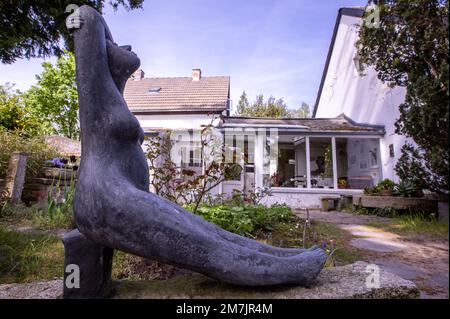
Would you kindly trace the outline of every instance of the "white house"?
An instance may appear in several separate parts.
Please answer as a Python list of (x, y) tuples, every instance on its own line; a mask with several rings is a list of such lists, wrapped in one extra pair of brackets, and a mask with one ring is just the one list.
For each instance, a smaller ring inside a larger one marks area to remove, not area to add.
[(271, 187), (273, 196), (266, 198), (264, 204), (286, 203), (293, 207), (318, 207), (322, 197), (350, 196), (362, 192), (363, 188), (374, 185), (383, 178), (397, 179), (393, 169), (405, 139), (394, 133), (394, 123), (398, 115), (398, 105), (403, 101), (405, 93), (402, 88), (390, 88), (377, 79), (375, 71), (368, 69), (361, 73), (355, 46), (363, 9), (344, 8), (339, 11), (312, 118), (304, 119), (282, 119), (235, 117), (230, 115), (230, 78), (226, 76), (203, 77), (199, 69), (194, 69), (191, 77), (161, 78), (145, 78), (142, 70), (137, 71), (126, 85), (124, 96), (131, 110), (136, 116), (147, 135), (158, 134), (166, 130), (185, 133), (183, 148), (185, 159), (180, 165), (202, 170), (202, 155), (198, 153), (198, 133), (202, 127), (210, 123), (212, 115), (221, 119), (214, 123), (216, 132), (221, 133), (224, 143), (233, 151), (225, 156), (225, 160), (242, 166), (241, 175), (225, 181), (215, 189), (215, 193), (230, 194), (233, 189), (247, 190), (253, 187)]
[(399, 115), (399, 105), (404, 101), (406, 90), (402, 87), (390, 87), (378, 79), (376, 71), (371, 67), (361, 70), (355, 44), (358, 38), (358, 28), (363, 22), (362, 17), (365, 9), (357, 8), (341, 8), (339, 11), (327, 58), (317, 98), (313, 112), (313, 117), (318, 118), (336, 116), (340, 114), (344, 114), (357, 122), (384, 125), (386, 132), (384, 136), (380, 141), (381, 154), (381, 165), (383, 178), (388, 178), (398, 182), (394, 169), (396, 163), (401, 154), (400, 150), (405, 142), (405, 137), (395, 134), (395, 122)]

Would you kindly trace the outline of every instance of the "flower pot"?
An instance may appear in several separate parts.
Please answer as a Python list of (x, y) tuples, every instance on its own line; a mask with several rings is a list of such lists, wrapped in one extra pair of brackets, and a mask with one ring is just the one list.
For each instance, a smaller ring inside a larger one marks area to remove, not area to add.
[(392, 196), (393, 194), (392, 190), (388, 189), (383, 189), (380, 193), (381, 196)]

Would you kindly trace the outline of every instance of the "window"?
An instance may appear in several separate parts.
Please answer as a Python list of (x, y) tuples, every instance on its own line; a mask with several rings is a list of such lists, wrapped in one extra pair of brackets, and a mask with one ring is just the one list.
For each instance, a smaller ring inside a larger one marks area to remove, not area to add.
[(379, 138), (369, 138), (313, 137), (280, 134), (277, 138), (268, 137), (263, 152), (263, 161), (262, 182), (264, 186), (327, 189), (363, 189), (374, 185), (382, 179)]
[(377, 138), (372, 139), (368, 138), (336, 138), (336, 157), (337, 167), (338, 187), (342, 189), (362, 189), (376, 185), (380, 179), (381, 181), (381, 171), (379, 145), (379, 139)]
[(310, 156), (309, 160), (310, 162), (309, 167), (310, 165), (311, 187), (314, 188), (334, 188), (334, 181), (332, 151), (332, 147), (331, 138), (327, 137), (310, 137)]

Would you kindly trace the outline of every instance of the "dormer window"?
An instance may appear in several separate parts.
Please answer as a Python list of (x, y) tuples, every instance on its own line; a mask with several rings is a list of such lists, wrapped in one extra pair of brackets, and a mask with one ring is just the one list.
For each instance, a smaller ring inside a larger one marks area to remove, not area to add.
[(151, 87), (149, 90), (150, 93), (158, 93), (161, 89), (161, 87)]

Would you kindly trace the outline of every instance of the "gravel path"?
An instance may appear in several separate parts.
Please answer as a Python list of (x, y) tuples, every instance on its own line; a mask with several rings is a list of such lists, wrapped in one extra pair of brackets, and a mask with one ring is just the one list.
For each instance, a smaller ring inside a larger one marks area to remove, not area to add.
[[(421, 298), (449, 298), (449, 240), (437, 240), (429, 238), (425, 235), (413, 238), (407, 238), (366, 224), (390, 224), (392, 219), (376, 216), (358, 215), (342, 212), (330, 212), (310, 211), (309, 216), (311, 220), (316, 220), (334, 224), (355, 236), (348, 244), (363, 250), (365, 261), (376, 264), (384, 269), (401, 277), (415, 282), (421, 291)], [(297, 215), (302, 218), (306, 218), (306, 211), (296, 211)]]

